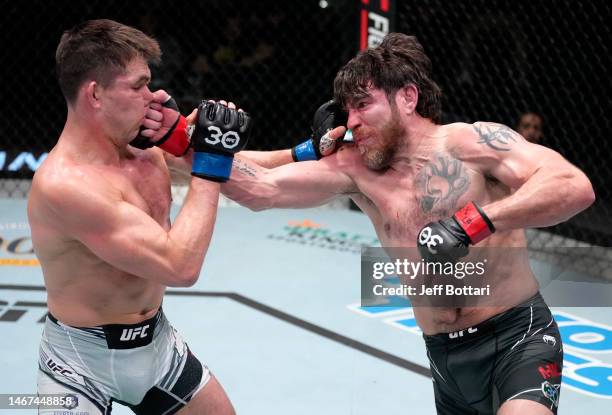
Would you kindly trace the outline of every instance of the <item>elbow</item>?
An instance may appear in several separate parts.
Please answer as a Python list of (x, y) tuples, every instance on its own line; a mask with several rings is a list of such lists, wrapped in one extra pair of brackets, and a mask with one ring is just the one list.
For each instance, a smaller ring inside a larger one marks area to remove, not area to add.
[(258, 212), (264, 210), (269, 209), (274, 207), (275, 193), (275, 187), (258, 184), (248, 189), (248, 191), (231, 191), (227, 188), (223, 190), (224, 195), (230, 199), (254, 212)]
[(197, 281), (199, 277), (199, 273), (196, 273), (192, 274), (188, 274), (181, 276), (180, 277), (177, 282), (176, 287), (181, 287), (185, 288), (192, 287)]
[(274, 206), (269, 202), (272, 200), (268, 199), (268, 200), (263, 199), (259, 199), (254, 201), (249, 201), (248, 203), (244, 205), (252, 211), (255, 212), (259, 212), (268, 209), (272, 208)]
[(257, 212), (267, 209), (269, 209), (273, 207), (271, 203), (270, 204), (270, 199), (264, 197), (258, 196), (257, 197), (253, 196), (247, 196), (245, 197), (237, 197), (235, 198), (229, 197), (234, 201), (242, 206), (246, 207), (252, 211)]
[(173, 272), (173, 278), (169, 286), (186, 288), (195, 285), (199, 277), (201, 269), (201, 264), (198, 266), (189, 266), (188, 264), (184, 264)]
[(561, 202), (567, 214), (567, 219), (586, 209), (595, 202), (596, 196), (592, 185), (589, 179), (580, 170), (576, 169), (563, 175), (566, 182), (566, 184), (560, 188), (565, 188), (564, 195)]
[(586, 209), (594, 203), (596, 199), (596, 196), (592, 184), (588, 178), (580, 170), (574, 179), (574, 196), (578, 211), (581, 211)]

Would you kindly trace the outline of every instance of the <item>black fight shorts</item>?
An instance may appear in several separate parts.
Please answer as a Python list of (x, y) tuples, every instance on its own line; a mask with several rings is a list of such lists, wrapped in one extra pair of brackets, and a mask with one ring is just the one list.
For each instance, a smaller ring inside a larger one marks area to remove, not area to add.
[(504, 402), (516, 399), (524, 399), (537, 402), (547, 407), (556, 415), (559, 401), (563, 359), (563, 349), (559, 331), (548, 307), (539, 293), (524, 303), (497, 315), (475, 326), (457, 332), (424, 336), (434, 384), (435, 401), (438, 415), (494, 415)]

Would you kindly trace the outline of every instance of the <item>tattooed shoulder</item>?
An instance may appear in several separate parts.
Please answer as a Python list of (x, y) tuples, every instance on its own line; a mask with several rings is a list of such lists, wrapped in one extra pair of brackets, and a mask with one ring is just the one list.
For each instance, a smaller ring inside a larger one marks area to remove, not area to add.
[(487, 145), (489, 147), (497, 151), (510, 151), (513, 144), (523, 139), (517, 132), (502, 124), (477, 122), (472, 125), (473, 126), (473, 127), (479, 137), (478, 143)]

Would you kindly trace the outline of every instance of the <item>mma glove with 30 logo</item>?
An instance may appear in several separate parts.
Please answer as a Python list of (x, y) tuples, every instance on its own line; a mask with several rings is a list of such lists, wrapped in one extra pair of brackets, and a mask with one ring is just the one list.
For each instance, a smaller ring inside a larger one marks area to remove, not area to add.
[(454, 214), (451, 218), (429, 223), (422, 228), (418, 236), (417, 247), (422, 258), (429, 262), (454, 262), (468, 254), (468, 246), (476, 244), (496, 231), (490, 219), (475, 202), (471, 202)]
[(194, 150), (194, 154), (192, 166), (192, 175), (217, 182), (226, 182), (230, 176), (234, 154), (242, 150), (246, 146), (252, 123), (248, 114), (244, 112), (229, 108), (219, 103), (203, 101), (199, 106), (194, 130), (191, 139), (191, 144)]

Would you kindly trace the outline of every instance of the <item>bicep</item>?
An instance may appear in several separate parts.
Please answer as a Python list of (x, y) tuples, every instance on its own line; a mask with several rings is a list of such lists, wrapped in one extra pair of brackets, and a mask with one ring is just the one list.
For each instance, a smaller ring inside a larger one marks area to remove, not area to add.
[(470, 163), (483, 174), (493, 177), (511, 188), (517, 188), (522, 185), (540, 169), (548, 165), (554, 164), (560, 167), (566, 162), (563, 157), (554, 151), (542, 146), (528, 142), (519, 134), (503, 124), (478, 122), (472, 126), (471, 137), (467, 139), (458, 145), (460, 158)]
[(137, 207), (124, 201), (91, 192), (83, 192), (83, 194), (67, 195), (62, 204), (55, 206), (55, 217), (63, 233), (79, 241), (97, 257), (117, 269), (145, 278), (158, 279), (163, 283), (168, 282), (161, 280), (172, 275), (173, 270), (167, 254), (168, 245), (168, 233), (147, 214)]

